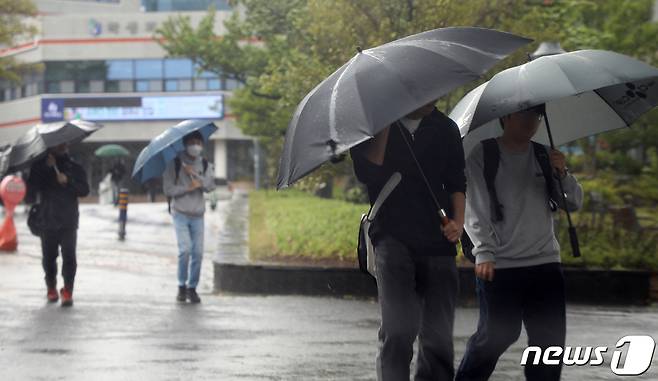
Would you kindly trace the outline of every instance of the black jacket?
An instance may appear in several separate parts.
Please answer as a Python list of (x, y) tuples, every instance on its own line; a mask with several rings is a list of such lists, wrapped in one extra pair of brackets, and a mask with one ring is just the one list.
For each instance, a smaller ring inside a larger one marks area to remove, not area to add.
[(402, 133), (406, 136), (439, 202), (450, 218), (453, 216), (452, 203), (450, 195), (457, 192), (465, 193), (466, 187), (464, 152), (458, 128), (454, 122), (436, 109), (431, 114), (423, 118), (413, 138), (406, 128), (395, 122), (390, 128), (383, 165), (379, 166), (371, 162), (365, 157), (364, 144), (352, 148), (351, 153), (357, 178), (367, 186), (370, 203), (374, 202), (384, 184), (394, 171), (400, 172), (402, 176), (401, 181), (382, 206), (370, 230), (372, 240), (375, 244), (379, 238), (388, 234), (412, 248), (420, 255), (456, 255), (456, 247), (446, 239), (441, 230), (440, 218), (436, 207), (407, 146), (402, 138)]
[(62, 187), (57, 181), (55, 169), (47, 166), (45, 158), (36, 162), (31, 168), (27, 184), (29, 193), (33, 195), (40, 194), (40, 211), (45, 230), (53, 230), (73, 228), (77, 228), (79, 219), (78, 202), (78, 197), (85, 197), (90, 193), (85, 170), (67, 155), (56, 158), (57, 168), (68, 177), (68, 183)]

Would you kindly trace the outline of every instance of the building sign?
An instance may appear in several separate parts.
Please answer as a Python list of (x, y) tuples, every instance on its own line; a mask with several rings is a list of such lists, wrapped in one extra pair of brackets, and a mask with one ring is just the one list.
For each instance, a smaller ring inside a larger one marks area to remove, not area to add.
[(49, 122), (60, 121), (64, 119), (64, 112), (63, 114), (64, 103), (62, 99), (41, 99), (41, 118), (43, 122)]
[(223, 95), (160, 96), (126, 97), (84, 98), (43, 98), (41, 117), (43, 122), (49, 122), (65, 120), (80, 119), (92, 121), (123, 121), (156, 120), (203, 119), (222, 119), (224, 115)]

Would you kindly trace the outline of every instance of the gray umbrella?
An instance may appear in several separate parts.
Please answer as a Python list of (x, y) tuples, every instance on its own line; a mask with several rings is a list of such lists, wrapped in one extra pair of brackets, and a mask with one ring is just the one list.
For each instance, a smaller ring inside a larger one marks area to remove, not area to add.
[[(542, 144), (560, 145), (594, 134), (629, 126), (642, 115), (658, 104), (658, 69), (635, 59), (615, 52), (595, 50), (584, 50), (542, 57), (525, 64), (508, 69), (497, 74), (489, 81), (481, 85), (462, 98), (449, 115), (458, 125), (464, 140), (464, 147), (466, 155), (481, 140), (502, 135), (499, 117), (537, 105), (545, 103), (547, 116), (534, 139)], [(550, 123), (553, 142), (550, 141), (546, 122)]]
[[(508, 114), (541, 104), (547, 104), (542, 124), (534, 140), (554, 147), (580, 138), (607, 131), (629, 126), (642, 115), (658, 104), (658, 69), (630, 57), (609, 51), (584, 50), (541, 57), (525, 64), (508, 69), (497, 74), (490, 80), (468, 93), (455, 107), (449, 116), (460, 126), (466, 155), (479, 141), (502, 135), (499, 118)], [(567, 210), (570, 237), (574, 256), (579, 256), (578, 240), (570, 215)], [(561, 181), (557, 181), (564, 201), (564, 194)]]
[[(21, 136), (12, 144), (10, 149), (0, 152), (0, 163), (9, 162), (5, 172), (9, 173), (21, 170), (27, 168), (36, 160), (46, 153), (48, 149), (64, 143), (74, 144), (82, 140), (102, 127), (101, 125), (91, 122), (80, 120), (67, 121), (43, 124), (39, 124), (32, 127)], [(7, 162), (7, 154), (9, 158)]]
[(313, 89), (298, 106), (288, 127), (280, 163), (277, 184), (278, 188), (283, 188), (304, 176), (328, 160), (334, 159), (350, 148), (372, 137), (388, 125), (421, 106), (439, 98), (457, 87), (476, 79), (509, 54), (532, 40), (511, 34), (482, 28), (458, 27), (432, 30), (400, 39), (371, 49), (361, 50), (350, 60)]

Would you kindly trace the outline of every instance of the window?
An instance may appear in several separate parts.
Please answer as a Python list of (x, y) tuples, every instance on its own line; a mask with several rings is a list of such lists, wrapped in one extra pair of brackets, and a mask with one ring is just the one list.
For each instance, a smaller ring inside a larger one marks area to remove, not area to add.
[(168, 59), (164, 61), (164, 78), (188, 78), (192, 77), (192, 64), (191, 60), (187, 59)]
[(169, 92), (170, 91), (178, 91), (178, 80), (172, 79), (170, 79), (165, 81), (165, 91)]
[(155, 59), (149, 59), (145, 60), (135, 60), (135, 77), (138, 79), (158, 79), (163, 77), (163, 61)]
[(216, 79), (208, 79), (207, 85), (207, 89), (210, 90), (221, 90), (221, 83), (219, 79), (218, 78)]
[(111, 80), (132, 79), (134, 78), (134, 69), (132, 60), (114, 60), (106, 62), (107, 70), (107, 79)]

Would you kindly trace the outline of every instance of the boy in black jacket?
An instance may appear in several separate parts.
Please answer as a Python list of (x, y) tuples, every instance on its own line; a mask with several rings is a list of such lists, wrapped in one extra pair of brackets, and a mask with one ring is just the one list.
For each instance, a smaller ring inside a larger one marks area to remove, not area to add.
[[(414, 340), (419, 336), (419, 350), (415, 380), (451, 380), (454, 376), (454, 359), (452, 338), (455, 306), (458, 289), (458, 277), (455, 260), (457, 242), (463, 230), (465, 194), (464, 155), (458, 128), (453, 121), (437, 110), (432, 103), (413, 112), (377, 134), (374, 138), (352, 149), (351, 153), (357, 178), (367, 186), (370, 202), (374, 202), (383, 186), (394, 172), (400, 172), (403, 179), (383, 204), (371, 227), (370, 234), (375, 250), (378, 291), (382, 320), (379, 332), (380, 349), (377, 359), (378, 380), (408, 380)], [(448, 215), (448, 222), (444, 227), (432, 196), (410, 151), (411, 147), (435, 196)]]

